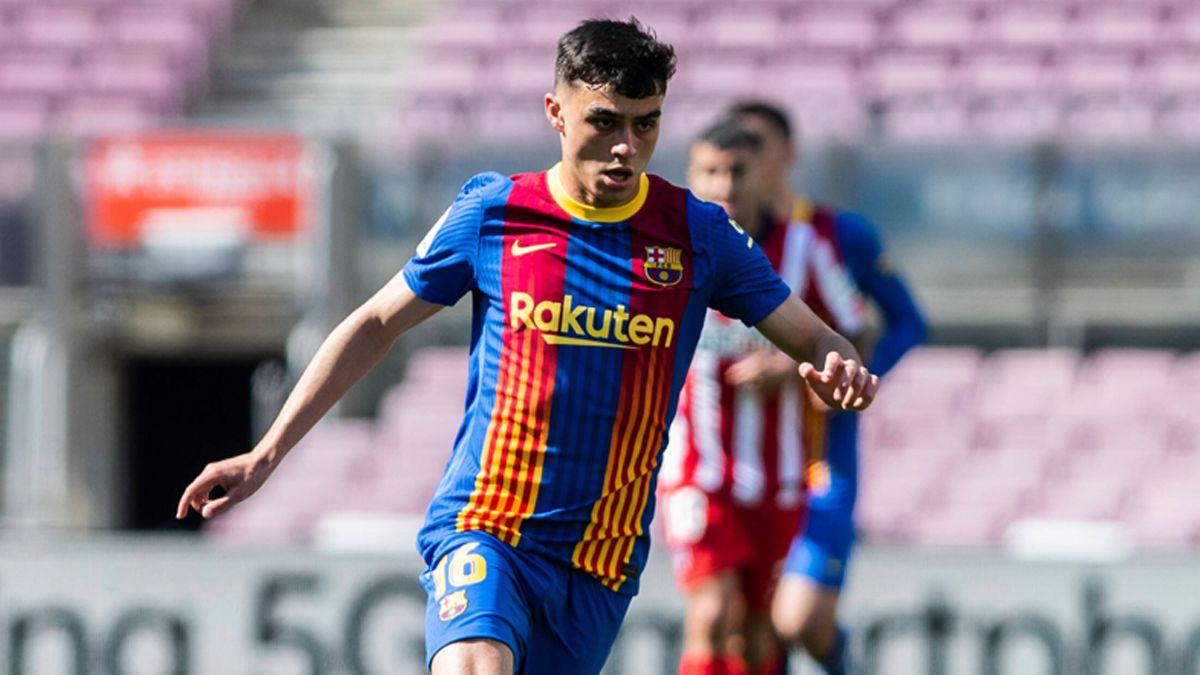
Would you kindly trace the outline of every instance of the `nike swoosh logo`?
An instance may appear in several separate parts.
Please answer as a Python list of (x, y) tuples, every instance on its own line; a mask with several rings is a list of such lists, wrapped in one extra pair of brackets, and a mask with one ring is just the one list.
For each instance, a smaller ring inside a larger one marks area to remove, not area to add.
[(519, 245), (519, 240), (515, 240), (511, 248), (511, 252), (514, 257), (518, 257), (537, 251), (548, 249), (555, 247), (558, 244), (554, 242), (549, 243), (525, 246), (523, 247)]

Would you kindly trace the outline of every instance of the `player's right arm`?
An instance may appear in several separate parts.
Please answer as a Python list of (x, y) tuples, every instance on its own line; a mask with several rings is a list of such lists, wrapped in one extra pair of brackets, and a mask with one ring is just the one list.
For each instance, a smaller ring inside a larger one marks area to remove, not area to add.
[[(255, 493), (293, 447), (352, 386), (383, 357), (398, 337), (462, 296), (473, 287), (479, 228), (483, 209), (483, 192), (500, 177), (493, 174), (472, 179), (418, 247), (417, 253), (396, 276), (347, 317), (327, 337), (303, 373), (269, 430), (251, 451), (209, 464), (185, 489), (178, 504), (176, 518), (183, 518), (191, 507), (207, 519), (219, 514)], [(212, 498), (211, 492), (220, 486), (225, 494)]]

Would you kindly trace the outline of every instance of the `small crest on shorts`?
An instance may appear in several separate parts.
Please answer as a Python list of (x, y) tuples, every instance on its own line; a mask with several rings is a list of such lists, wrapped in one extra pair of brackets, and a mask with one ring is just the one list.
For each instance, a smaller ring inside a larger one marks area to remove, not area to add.
[(676, 285), (682, 278), (684, 269), (682, 261), (682, 249), (654, 246), (645, 246), (646, 255), (643, 265), (643, 271), (646, 278), (654, 284), (666, 287)]
[(465, 590), (458, 590), (442, 598), (439, 605), (439, 619), (445, 623), (461, 615), (468, 608), (468, 602)]
[(827, 462), (823, 461), (818, 461), (809, 465), (807, 471), (807, 482), (810, 495), (819, 497), (827, 495), (831, 486), (831, 479), (829, 466)]

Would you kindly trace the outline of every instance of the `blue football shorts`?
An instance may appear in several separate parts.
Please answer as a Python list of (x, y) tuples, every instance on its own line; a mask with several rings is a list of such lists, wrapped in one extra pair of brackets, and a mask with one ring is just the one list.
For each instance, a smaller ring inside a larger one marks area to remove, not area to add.
[(441, 649), (460, 640), (486, 638), (501, 642), (513, 651), (516, 675), (547, 675), (555, 673), (595, 675), (600, 672), (614, 643), (632, 597), (615, 593), (586, 573), (532, 553), (518, 551), (488, 533), (466, 532), (455, 535), (438, 549), (443, 552), (433, 566), (421, 574), (420, 582), (427, 593), (425, 636), (427, 666)]
[(783, 568), (783, 575), (796, 575), (808, 578), (818, 585), (839, 591), (844, 585), (846, 571), (855, 538), (854, 509), (857, 493), (857, 415), (841, 414), (833, 417), (829, 429), (829, 454), (823, 484), (811, 486), (808, 518), (804, 527), (794, 540)]

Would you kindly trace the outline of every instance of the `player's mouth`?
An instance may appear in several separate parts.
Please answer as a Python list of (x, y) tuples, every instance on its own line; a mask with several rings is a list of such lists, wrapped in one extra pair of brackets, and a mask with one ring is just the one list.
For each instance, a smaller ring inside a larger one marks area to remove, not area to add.
[(620, 188), (626, 187), (631, 183), (634, 176), (634, 171), (626, 167), (618, 167), (601, 170), (601, 174), (607, 187)]

